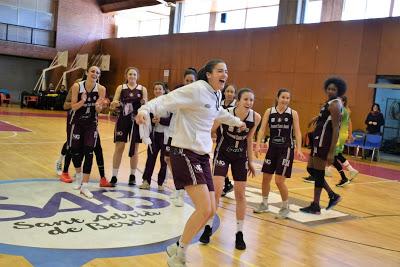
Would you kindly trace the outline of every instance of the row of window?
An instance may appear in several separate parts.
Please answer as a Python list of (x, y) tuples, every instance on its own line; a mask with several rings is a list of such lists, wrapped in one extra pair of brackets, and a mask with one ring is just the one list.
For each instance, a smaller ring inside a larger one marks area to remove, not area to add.
[[(200, 32), (212, 30), (223, 30), (264, 27), (277, 26), (279, 10), (279, 0), (184, 0), (181, 11), (181, 23), (179, 32)], [(167, 34), (169, 26), (170, 7), (162, 5), (139, 8), (119, 12), (116, 17), (116, 21), (118, 28), (118, 37), (124, 37), (154, 35)], [(343, 3), (341, 19), (346, 20), (377, 18), (395, 16), (400, 16), (400, 0), (344, 0)], [(317, 23), (321, 21), (321, 13), (323, 0), (306, 0), (303, 10), (303, 14), (302, 23)]]

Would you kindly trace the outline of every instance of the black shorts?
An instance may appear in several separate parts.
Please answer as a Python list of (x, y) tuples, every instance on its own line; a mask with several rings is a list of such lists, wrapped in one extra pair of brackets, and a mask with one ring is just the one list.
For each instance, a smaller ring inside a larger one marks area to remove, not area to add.
[(69, 147), (73, 149), (80, 149), (86, 146), (87, 147), (93, 148), (96, 146), (98, 138), (97, 124), (90, 124), (76, 123), (71, 125), (70, 142), (70, 143)]
[(171, 161), (172, 172), (175, 186), (177, 190), (184, 189), (184, 187), (192, 185), (205, 184), (207, 185), (209, 191), (214, 191), (214, 187), (212, 177), (209, 159), (209, 154), (200, 155), (189, 150), (175, 147), (171, 147), (170, 155)]
[(287, 178), (291, 177), (292, 168), (294, 157), (294, 149), (289, 147), (279, 147), (269, 146), (264, 162), (262, 169), (262, 172), (271, 174), (275, 174), (283, 176)]
[(232, 153), (224, 151), (219, 151), (218, 153), (214, 152), (213, 169), (213, 176), (219, 176), (226, 177), (230, 164), (233, 178), (234, 181), (247, 181), (248, 165), (248, 159), (246, 155), (236, 155), (239, 153)]
[(128, 142), (128, 138), (129, 138), (135, 143), (140, 143), (141, 141), (139, 131), (139, 127), (134, 120), (133, 120), (131, 115), (124, 116), (120, 114), (118, 117), (115, 127), (114, 134), (114, 143), (117, 142), (124, 142), (124, 143)]

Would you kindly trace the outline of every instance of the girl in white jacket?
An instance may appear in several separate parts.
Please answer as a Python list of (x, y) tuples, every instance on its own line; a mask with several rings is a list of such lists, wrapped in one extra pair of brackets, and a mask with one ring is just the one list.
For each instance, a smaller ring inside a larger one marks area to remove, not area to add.
[(187, 248), (193, 238), (209, 219), (215, 208), (215, 197), (209, 160), (209, 154), (212, 149), (211, 129), (215, 119), (219, 122), (244, 129), (246, 125), (238, 118), (232, 115), (221, 107), (221, 92), (228, 77), (226, 65), (224, 61), (216, 59), (209, 62), (199, 71), (199, 80), (172, 92), (152, 100), (140, 108), (136, 120), (138, 124), (144, 124), (150, 113), (157, 114), (166, 111), (175, 110), (174, 115), (176, 119), (175, 129), (172, 136), (171, 159), (172, 170), (176, 189), (185, 189), (195, 206), (195, 210), (186, 223), (183, 233), (179, 241), (167, 248), (169, 266), (185, 266)]

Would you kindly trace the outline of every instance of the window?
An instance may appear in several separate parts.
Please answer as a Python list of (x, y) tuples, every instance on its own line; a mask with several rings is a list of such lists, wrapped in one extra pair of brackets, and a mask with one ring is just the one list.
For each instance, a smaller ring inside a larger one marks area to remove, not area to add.
[(268, 27), (275, 26), (277, 25), (279, 9), (279, 5), (275, 5), (273, 6), (265, 7), (253, 8), (247, 9), (246, 25), (244, 26), (247, 28)]
[(162, 4), (158, 5), (119, 11), (116, 16), (117, 36), (118, 38), (125, 37), (144, 36), (155, 35), (168, 34), (169, 24), (170, 8)]
[(321, 21), (322, 1), (323, 0), (308, 0), (306, 3), (304, 18), (304, 23), (318, 23)]
[[(215, 26), (215, 30), (221, 30), (236, 29), (240, 29), (244, 28), (245, 24), (246, 12), (245, 8), (240, 10), (238, 10), (226, 12), (221, 12), (217, 13), (216, 23)], [(225, 14), (225, 20), (223, 23), (222, 19), (222, 15)]]
[(392, 16), (400, 16), (400, 0), (394, 0), (394, 3)]
[(362, 19), (375, 18), (388, 17), (390, 13), (391, 0), (345, 0), (343, 5), (342, 20), (351, 20)]
[(208, 13), (206, 14), (196, 15), (186, 16), (184, 17), (182, 25), (181, 32), (185, 33), (188, 32), (204, 32), (209, 30), (209, 26), (210, 14)]

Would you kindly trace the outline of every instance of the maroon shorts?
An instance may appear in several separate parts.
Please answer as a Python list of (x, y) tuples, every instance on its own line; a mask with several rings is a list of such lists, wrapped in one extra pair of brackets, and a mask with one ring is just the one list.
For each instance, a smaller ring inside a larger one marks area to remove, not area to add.
[(128, 142), (128, 138), (129, 138), (136, 143), (141, 143), (139, 131), (139, 127), (133, 120), (131, 115), (123, 116), (124, 115), (119, 115), (115, 126), (114, 135), (114, 143), (117, 142)]
[(214, 191), (214, 188), (208, 154), (200, 155), (189, 150), (175, 147), (171, 147), (170, 155), (172, 171), (174, 180), (175, 186), (177, 190), (183, 189), (187, 186), (202, 184), (206, 184), (209, 191)]
[(85, 147), (89, 147), (93, 148), (96, 146), (98, 137), (97, 124), (86, 124), (76, 123), (71, 125), (70, 141), (69, 146), (70, 148), (75, 149), (79, 149)]
[(226, 177), (230, 164), (233, 178), (234, 181), (247, 181), (248, 165), (248, 160), (247, 156), (240, 155), (240, 156), (236, 155), (233, 153), (222, 151), (217, 152), (219, 153), (214, 153), (213, 168), (213, 176), (219, 176)]
[(294, 149), (289, 147), (278, 147), (270, 146), (266, 155), (262, 169), (262, 172), (271, 174), (275, 174), (283, 176), (287, 178), (291, 177), (292, 168), (294, 157)]
[(166, 157), (170, 157), (171, 144), (172, 142), (172, 137), (169, 137), (168, 140), (167, 144), (165, 146), (165, 154), (164, 154)]

